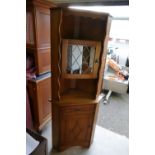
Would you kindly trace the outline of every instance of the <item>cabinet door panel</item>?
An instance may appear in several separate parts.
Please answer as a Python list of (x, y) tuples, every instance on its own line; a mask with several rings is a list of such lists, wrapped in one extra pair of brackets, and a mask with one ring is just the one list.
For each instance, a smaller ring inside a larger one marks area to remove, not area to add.
[(46, 9), (38, 7), (36, 9), (36, 13), (37, 29), (37, 44), (38, 48), (45, 48), (50, 47), (50, 10), (48, 9)]
[(34, 82), (28, 81), (28, 86), (27, 84), (29, 96), (31, 106), (31, 110), (33, 119), (33, 122), (34, 128), (38, 128), (36, 127), (39, 126), (39, 119), (38, 110), (37, 97), (37, 93), (36, 84)]
[(37, 86), (38, 94), (37, 93), (38, 97), (39, 113), (39, 117), (41, 122), (45, 121), (51, 112), (51, 103), (49, 102), (48, 101), (49, 98), (51, 98), (51, 80), (52, 79), (48, 78), (46, 79), (45, 79), (39, 82)]
[(43, 74), (41, 73), (47, 72), (51, 70), (50, 67), (51, 62), (50, 53), (50, 49), (42, 49), (38, 50), (37, 56), (37, 59), (38, 63), (37, 61), (38, 66), (37, 64), (38, 68), (38, 74)]
[(61, 108), (61, 114), (64, 115), (70, 115), (75, 114), (73, 115), (84, 114), (94, 114), (95, 110), (95, 105), (90, 105), (92, 106), (88, 105), (83, 105), (79, 106), (80, 105), (76, 106), (72, 106), (66, 107)]
[(93, 115), (88, 114), (90, 115), (84, 114), (86, 115), (72, 115), (64, 116), (61, 121), (61, 139), (61, 144), (64, 146), (68, 146), (73, 145), (71, 146), (78, 145), (82, 145), (80, 144), (87, 145), (88, 145), (90, 140), (92, 127), (93, 119)]
[(30, 46), (34, 45), (34, 26), (33, 19), (33, 15), (32, 11), (27, 11), (26, 14), (26, 44)]

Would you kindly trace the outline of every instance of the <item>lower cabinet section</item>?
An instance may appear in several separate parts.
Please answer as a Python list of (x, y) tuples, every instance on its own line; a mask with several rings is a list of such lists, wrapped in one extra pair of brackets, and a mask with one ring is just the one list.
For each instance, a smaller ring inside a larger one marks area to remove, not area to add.
[(49, 73), (44, 75), (43, 75), (39, 77), (35, 80), (29, 80), (27, 86), (28, 86), (28, 90), (31, 107), (32, 115), (33, 119), (33, 123), (35, 130), (41, 130), (46, 123), (51, 119), (51, 102), (48, 101), (51, 99), (51, 74)]
[(52, 120), (53, 134), (53, 148), (54, 146), (57, 150), (61, 151), (72, 146), (76, 146), (89, 147), (91, 143), (95, 126), (96, 120), (96, 114), (98, 103), (94, 104), (80, 105), (73, 105), (61, 106), (57, 104), (53, 104), (53, 116)]

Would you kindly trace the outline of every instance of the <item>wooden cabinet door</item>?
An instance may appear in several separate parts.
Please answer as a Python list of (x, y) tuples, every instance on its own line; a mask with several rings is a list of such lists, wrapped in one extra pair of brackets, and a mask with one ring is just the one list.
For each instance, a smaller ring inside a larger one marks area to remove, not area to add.
[(51, 53), (50, 49), (39, 49), (36, 55), (38, 56), (36, 56), (37, 58), (37, 74), (43, 74), (43, 73), (51, 71), (51, 66), (50, 68), (51, 62), (51, 58), (50, 60), (51, 54)]
[(36, 7), (36, 26), (37, 32), (36, 30), (37, 36), (37, 47), (42, 49), (45, 48), (49, 48), (50, 46), (50, 9), (40, 7)]
[(37, 98), (38, 102), (39, 114), (39, 119), (41, 125), (43, 122), (43, 124), (47, 122), (45, 121), (48, 121), (51, 115), (51, 103), (48, 101), (51, 97), (51, 79), (50, 77), (48, 78), (43, 80), (39, 82), (38, 81), (37, 88)]
[(37, 61), (37, 74), (41, 74), (47, 72), (51, 70), (50, 63), (51, 65), (51, 60), (50, 55), (51, 51), (50, 44), (50, 9), (46, 8), (38, 7), (36, 7), (36, 33), (37, 39), (36, 37), (37, 45), (37, 51), (36, 55)]
[[(74, 146), (79, 145), (87, 147), (90, 145), (91, 135), (93, 125), (94, 111), (95, 110), (94, 107), (88, 106), (86, 108), (84, 107), (86, 106), (77, 107), (79, 106), (71, 108), (67, 108), (63, 110), (61, 110), (61, 114), (60, 132), (60, 150), (68, 147), (69, 146)], [(87, 112), (86, 109), (88, 107), (88, 108)], [(91, 111), (88, 110), (90, 110), (91, 108)], [(67, 112), (68, 110), (68, 114)]]
[(51, 76), (50, 76), (43, 79), (37, 80), (36, 81), (30, 80), (28, 82), (28, 90), (29, 94), (32, 113), (33, 117), (33, 121), (34, 127), (36, 130), (40, 130), (51, 118), (51, 102), (50, 104), (49, 99), (51, 99)]
[(35, 46), (34, 45), (35, 43), (34, 38), (34, 24), (33, 17), (34, 19), (33, 12), (29, 10), (26, 12), (26, 41), (27, 47)]
[(76, 116), (71, 115), (69, 116), (65, 116), (61, 121), (61, 144), (62, 146), (66, 146), (83, 145), (87, 146), (88, 145), (90, 140), (91, 132), (92, 127), (91, 126), (93, 122), (92, 121), (92, 116), (88, 115), (79, 116), (81, 115)]
[(38, 109), (37, 98), (37, 94), (36, 83), (31, 81), (32, 80), (29, 80), (27, 85), (28, 89), (29, 97), (31, 108), (32, 115), (33, 119), (33, 125), (36, 130), (39, 126), (39, 120)]

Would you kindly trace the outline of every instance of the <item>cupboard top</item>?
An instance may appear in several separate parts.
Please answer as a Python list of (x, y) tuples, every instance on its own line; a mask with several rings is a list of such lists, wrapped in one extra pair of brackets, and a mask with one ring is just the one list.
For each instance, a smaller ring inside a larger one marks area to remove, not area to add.
[(110, 17), (112, 16), (108, 13), (100, 12), (96, 12), (85, 10), (80, 10), (79, 12), (79, 10), (64, 8), (51, 8), (51, 11), (54, 11), (52, 10), (60, 12), (62, 11), (63, 13), (63, 15), (69, 16), (70, 15), (77, 16), (86, 17), (95, 18), (93, 19), (97, 18), (105, 20), (106, 18), (106, 17), (110, 16)]

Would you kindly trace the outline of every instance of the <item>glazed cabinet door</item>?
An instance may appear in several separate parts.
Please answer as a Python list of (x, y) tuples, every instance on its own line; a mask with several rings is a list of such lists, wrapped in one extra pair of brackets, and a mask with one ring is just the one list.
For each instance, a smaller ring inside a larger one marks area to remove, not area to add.
[(72, 39), (63, 39), (62, 46), (62, 69), (63, 77), (65, 78), (74, 79), (93, 79), (97, 78), (97, 76), (99, 65), (99, 58), (101, 50), (101, 43), (97, 41), (82, 40)]

